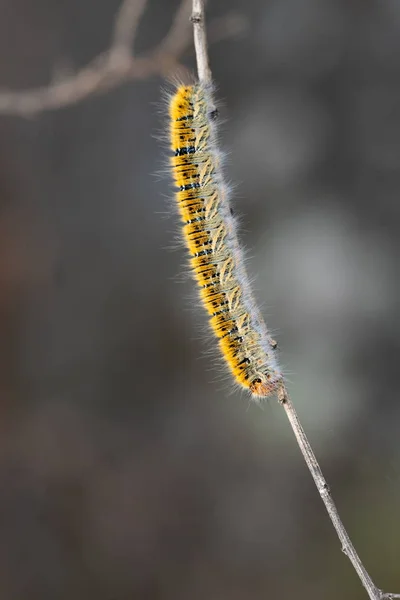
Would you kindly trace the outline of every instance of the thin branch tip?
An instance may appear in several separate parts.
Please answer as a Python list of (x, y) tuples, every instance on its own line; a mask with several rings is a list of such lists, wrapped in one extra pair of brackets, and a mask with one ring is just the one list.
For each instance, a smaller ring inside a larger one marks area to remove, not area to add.
[(400, 597), (400, 594), (383, 593), (374, 583), (359, 557), (339, 515), (337, 508), (332, 497), (329, 485), (326, 481), (312, 448), (295, 409), (291, 401), (284, 385), (282, 385), (277, 392), (278, 398), (285, 411), (300, 450), (326, 509), (332, 524), (341, 543), (341, 551), (347, 556), (351, 563), (368, 595), (371, 600), (393, 600)]

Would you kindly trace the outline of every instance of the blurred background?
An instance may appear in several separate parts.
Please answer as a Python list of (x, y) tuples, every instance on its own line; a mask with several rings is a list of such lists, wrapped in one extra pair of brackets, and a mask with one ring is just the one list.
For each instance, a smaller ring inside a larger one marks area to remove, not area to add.
[[(274, 598), (362, 600), (367, 597), (341, 548), (295, 443), (283, 411), (273, 397), (260, 407), (232, 387), (215, 351), (181, 250), (172, 251), (179, 228), (171, 204), (172, 191), (166, 167), (167, 150), (156, 138), (167, 127), (158, 107), (166, 81), (155, 75), (86, 99), (78, 104), (29, 119), (0, 115), (0, 597), (4, 600), (95, 600), (160, 599), (256, 600)], [(350, 534), (375, 583), (387, 591), (400, 592), (400, 406), (397, 390), (400, 352), (400, 291), (398, 273), (400, 249), (400, 3), (396, 0), (214, 0), (209, 6), (209, 21), (235, 11), (248, 25), (242, 35), (211, 44), (211, 63), (222, 105), (221, 143), (228, 151), (227, 177), (235, 184), (234, 211), (242, 216), (241, 238), (249, 251), (249, 271), (256, 276), (257, 296), (278, 345), (292, 396)], [(0, 4), (0, 88), (20, 89), (45, 84), (55, 75), (84, 66), (108, 47), (118, 0), (3, 0)], [(134, 42), (139, 54), (156, 46), (167, 33), (179, 3), (174, 0), (149, 0)], [(190, 70), (195, 68), (192, 50), (181, 60)]]

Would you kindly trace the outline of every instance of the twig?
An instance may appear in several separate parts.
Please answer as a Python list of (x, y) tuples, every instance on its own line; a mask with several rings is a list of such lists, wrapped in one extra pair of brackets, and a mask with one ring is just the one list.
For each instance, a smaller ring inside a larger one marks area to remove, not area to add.
[[(371, 600), (392, 600), (400, 598), (400, 594), (385, 593), (376, 586), (361, 561), (341, 520), (329, 488), (297, 414), (284, 385), (282, 385), (277, 392), (279, 401), (284, 408), (302, 454), (333, 525), (342, 545), (342, 550), (351, 562)], [(194, 33), (194, 40), (197, 62), (199, 80), (205, 83), (211, 83), (211, 74), (208, 57), (205, 22), (205, 0), (192, 0), (193, 11), (192, 18)]]
[(129, 57), (132, 53), (132, 45), (137, 27), (141, 17), (145, 9), (147, 0), (125, 0), (121, 5), (117, 13), (114, 23), (113, 36), (111, 46), (113, 52), (126, 54)]
[(191, 43), (192, 33), (190, 25), (191, 11), (190, 2), (182, 2), (175, 15), (175, 17), (171, 27), (164, 39), (160, 44), (158, 48), (159, 54), (175, 56), (181, 56), (185, 50)]
[[(0, 115), (16, 115), (22, 117), (28, 117), (75, 104), (91, 96), (119, 86), (124, 83), (136, 79), (142, 79), (157, 75), (166, 76), (183, 68), (179, 61), (191, 43), (190, 13), (191, 7), (189, 0), (182, 0), (169, 31), (158, 46), (143, 56), (136, 56), (133, 50), (133, 45), (138, 26), (146, 6), (147, 0), (123, 0), (115, 18), (111, 38), (111, 43), (109, 49), (95, 58), (83, 68), (61, 81), (57, 80), (47, 85), (20, 91), (0, 90)], [(246, 22), (229, 13), (226, 17), (226, 27), (221, 27), (221, 19), (215, 24), (214, 35), (217, 40), (239, 34), (245, 30)]]
[(348, 557), (357, 573), (371, 600), (379, 600), (400, 598), (400, 595), (387, 593), (382, 592), (373, 582), (356, 551), (342, 522), (331, 494), (330, 489), (324, 477), (318, 462), (285, 387), (283, 385), (278, 392), (278, 398), (285, 411), (307, 466), (314, 480), (315, 484), (342, 545), (342, 551)]
[(191, 20), (193, 24), (194, 42), (197, 63), (198, 75), (200, 81), (207, 84), (211, 82), (211, 71), (209, 66), (207, 42), (205, 22), (205, 0), (193, 0), (193, 8)]

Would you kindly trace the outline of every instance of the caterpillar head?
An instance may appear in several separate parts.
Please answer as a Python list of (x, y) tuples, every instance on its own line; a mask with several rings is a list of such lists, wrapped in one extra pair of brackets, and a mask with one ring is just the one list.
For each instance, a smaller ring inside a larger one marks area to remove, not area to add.
[(259, 372), (256, 378), (252, 381), (249, 387), (250, 391), (253, 396), (260, 397), (266, 397), (271, 395), (277, 391), (278, 386), (281, 381), (281, 376), (271, 372), (267, 371), (266, 373)]

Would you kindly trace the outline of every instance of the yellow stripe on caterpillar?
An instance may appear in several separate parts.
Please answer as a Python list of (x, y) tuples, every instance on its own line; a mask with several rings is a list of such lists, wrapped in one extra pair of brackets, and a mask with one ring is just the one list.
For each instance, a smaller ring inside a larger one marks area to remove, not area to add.
[(276, 343), (272, 339), (254, 301), (244, 263), (244, 256), (237, 237), (236, 226), (229, 204), (227, 188), (223, 180), (220, 157), (216, 142), (215, 119), (216, 114), (211, 89), (207, 86), (198, 84), (189, 86), (179, 86), (170, 102), (170, 138), (173, 155), (171, 162), (174, 180), (177, 186), (176, 199), (182, 220), (184, 241), (191, 256), (192, 270), (199, 287), (203, 304), (210, 317), (210, 325), (219, 342), (220, 349), (237, 383), (249, 390), (254, 397), (265, 397), (275, 392), (283, 378), (276, 357)]

